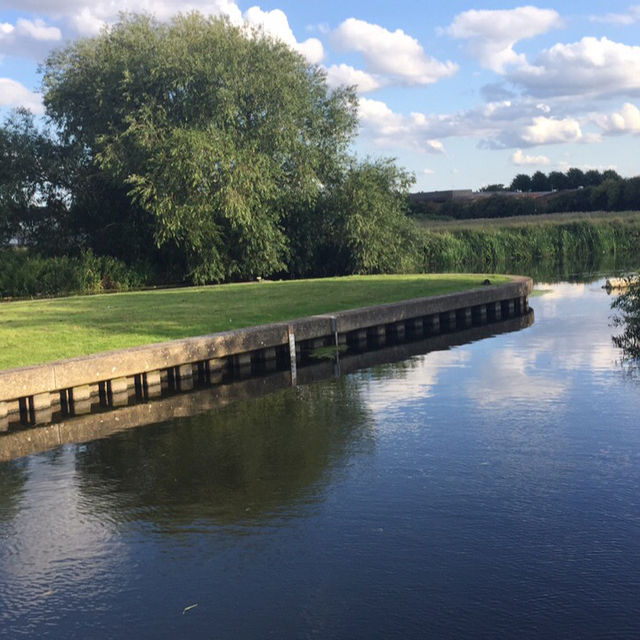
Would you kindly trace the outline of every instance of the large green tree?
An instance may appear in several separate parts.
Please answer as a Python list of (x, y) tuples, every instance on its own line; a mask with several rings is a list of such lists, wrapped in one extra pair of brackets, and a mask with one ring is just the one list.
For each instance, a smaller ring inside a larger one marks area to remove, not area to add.
[[(282, 43), (258, 31), (248, 32), (223, 20), (190, 13), (163, 25), (146, 16), (128, 16), (95, 38), (80, 40), (51, 55), (43, 65), (46, 113), (58, 127), (65, 143), (83, 149), (87, 165), (104, 175), (97, 181), (116, 193), (115, 202), (125, 196), (130, 202), (119, 208), (148, 221), (157, 245), (177, 248), (192, 280), (199, 282), (246, 278), (284, 270), (291, 255), (287, 229), (299, 210), (311, 211), (328, 184), (335, 184), (345, 172), (346, 152), (357, 125), (355, 92), (350, 88), (329, 91), (324, 73)], [(105, 210), (104, 227), (112, 221)]]

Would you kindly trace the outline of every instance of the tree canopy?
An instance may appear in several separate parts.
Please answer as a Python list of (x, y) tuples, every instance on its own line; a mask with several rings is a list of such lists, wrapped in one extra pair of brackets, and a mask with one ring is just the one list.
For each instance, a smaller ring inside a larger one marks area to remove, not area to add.
[[(286, 269), (291, 248), (287, 230), (300, 209), (311, 210), (328, 184), (338, 184), (349, 171), (348, 147), (357, 129), (357, 101), (352, 87), (329, 90), (323, 70), (311, 65), (289, 47), (259, 31), (248, 32), (223, 20), (193, 13), (161, 24), (146, 16), (128, 16), (95, 38), (80, 40), (52, 54), (43, 65), (46, 110), (65, 144), (79, 148), (84, 158), (84, 179), (98, 183), (111, 192), (111, 199), (129, 199), (127, 210), (146, 224), (159, 247), (178, 249), (193, 281), (200, 282), (253, 277)], [(86, 189), (75, 198), (86, 197)]]

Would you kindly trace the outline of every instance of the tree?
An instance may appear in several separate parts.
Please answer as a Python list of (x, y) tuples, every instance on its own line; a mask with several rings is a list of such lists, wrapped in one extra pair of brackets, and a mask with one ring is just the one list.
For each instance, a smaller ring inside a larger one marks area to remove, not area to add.
[(32, 242), (42, 235), (42, 229), (60, 222), (66, 212), (68, 194), (63, 176), (69, 168), (67, 164), (68, 156), (62, 147), (53, 138), (49, 132), (39, 130), (31, 113), (19, 108), (8, 116), (0, 129), (0, 247), (14, 239), (24, 242)]
[(540, 171), (536, 171), (531, 178), (531, 191), (550, 191), (550, 183), (548, 177), (544, 173)]
[(415, 231), (414, 223), (407, 218), (407, 192), (414, 179), (412, 174), (400, 169), (389, 158), (359, 162), (353, 159), (334, 184), (324, 190), (313, 215), (294, 222), (297, 232), (297, 255), (305, 257), (295, 271), (297, 275), (315, 275), (364, 274), (396, 272), (412, 268)]
[(88, 165), (103, 173), (102, 184), (122, 195), (139, 218), (149, 220), (157, 246), (178, 248), (191, 279), (201, 282), (254, 277), (284, 270), (290, 257), (290, 244), (284, 227), (297, 209), (311, 210), (326, 184), (333, 183), (347, 161), (346, 150), (356, 130), (356, 97), (352, 88), (329, 91), (323, 70), (307, 64), (299, 54), (259, 31), (249, 33), (221, 19), (207, 18), (195, 13), (161, 24), (146, 16), (127, 16), (97, 37), (78, 41), (50, 56), (44, 66), (45, 103), (48, 115), (58, 126), (64, 141), (84, 148)]
[(514, 178), (510, 186), (510, 191), (517, 191), (526, 192), (531, 191), (531, 178), (526, 174), (517, 174)]
[(567, 188), (574, 189), (585, 186), (585, 175), (583, 171), (578, 168), (571, 168), (566, 172), (567, 182)]
[(482, 192), (501, 192), (506, 190), (505, 185), (500, 183), (498, 184), (490, 184), (480, 188), (479, 191)]
[(563, 190), (568, 188), (568, 183), (567, 178), (565, 174), (559, 171), (553, 171), (549, 173), (549, 185), (552, 190)]

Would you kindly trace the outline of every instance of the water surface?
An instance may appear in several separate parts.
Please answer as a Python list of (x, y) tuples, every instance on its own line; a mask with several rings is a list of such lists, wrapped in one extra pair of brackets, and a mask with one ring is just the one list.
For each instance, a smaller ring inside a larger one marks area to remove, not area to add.
[(163, 422), (0, 464), (0, 637), (75, 638), (425, 638), (633, 638), (640, 634), (640, 382), (619, 364), (620, 354), (611, 344), (609, 299), (598, 283), (543, 285), (552, 292), (531, 299), (537, 319), (531, 328), (239, 402), (192, 417)]

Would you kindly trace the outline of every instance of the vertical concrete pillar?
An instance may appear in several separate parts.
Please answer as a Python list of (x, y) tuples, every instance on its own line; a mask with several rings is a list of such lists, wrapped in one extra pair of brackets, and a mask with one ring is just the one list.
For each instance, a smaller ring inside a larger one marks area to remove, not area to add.
[(339, 333), (338, 336), (338, 345), (346, 345), (348, 341), (346, 333)]
[(222, 381), (224, 370), (227, 363), (225, 359), (221, 358), (216, 358), (208, 360), (209, 380), (211, 384), (216, 384)]
[(262, 350), (262, 354), (265, 361), (271, 361), (276, 359), (276, 351), (275, 347), (269, 347), (271, 348), (266, 348)]
[(35, 424), (43, 424), (51, 421), (52, 417), (52, 407), (51, 409), (52, 400), (51, 393), (47, 392), (45, 393), (37, 394), (29, 398), (29, 405), (31, 422)]
[(386, 342), (386, 329), (385, 325), (379, 325), (368, 328), (368, 335), (374, 340), (376, 344), (381, 345)]
[(508, 317), (512, 317), (515, 313), (515, 303), (513, 299), (511, 299), (507, 301), (507, 315)]
[(524, 296), (519, 298), (519, 312), (521, 315), (525, 315), (527, 313), (528, 309), (528, 301), (527, 297)]
[(455, 330), (457, 326), (457, 320), (455, 311), (448, 311), (443, 314), (446, 325), (449, 330)]
[(362, 329), (355, 332), (355, 340), (359, 346), (364, 347), (366, 346), (367, 342), (367, 333), (366, 329)]
[(460, 323), (462, 326), (467, 328), (472, 326), (473, 322), (472, 315), (472, 309), (469, 307), (460, 310)]
[(82, 385), (71, 388), (71, 397), (72, 411), (73, 415), (83, 415), (90, 412), (91, 404), (91, 387), (88, 385)]
[(164, 370), (160, 370), (160, 379), (161, 391), (165, 392), (168, 391), (169, 387), (169, 373), (167, 369), (162, 369)]
[(144, 383), (146, 396), (150, 399), (160, 397), (162, 393), (161, 372), (156, 370), (154, 371), (147, 372), (144, 377)]
[(193, 368), (192, 364), (184, 364), (176, 367), (176, 376), (179, 382), (179, 388), (181, 391), (185, 391), (193, 389), (194, 384), (193, 379)]
[(296, 345), (296, 341), (294, 332), (291, 324), (288, 328), (288, 335), (289, 349), (290, 361), (291, 383), (294, 387), (297, 383), (297, 368), (298, 346)]
[(490, 313), (491, 318), (496, 321), (501, 320), (502, 316), (502, 306), (500, 302), (495, 302), (488, 305)]
[(436, 334), (440, 332), (440, 319), (439, 314), (434, 314), (426, 317), (426, 328), (428, 332), (432, 334)]
[(8, 415), (9, 409), (8, 403), (0, 400), (0, 432), (8, 431), (9, 425)]
[(394, 335), (398, 339), (404, 339), (406, 332), (406, 326), (404, 321), (400, 321), (402, 322), (397, 322), (392, 325)]
[(411, 330), (415, 336), (422, 336), (424, 329), (423, 318), (415, 318), (410, 321), (411, 323)]
[(478, 322), (481, 324), (486, 324), (487, 320), (487, 305), (485, 304), (481, 304), (476, 307), (476, 311)]

